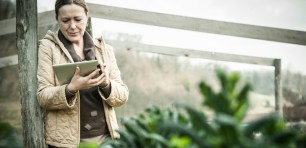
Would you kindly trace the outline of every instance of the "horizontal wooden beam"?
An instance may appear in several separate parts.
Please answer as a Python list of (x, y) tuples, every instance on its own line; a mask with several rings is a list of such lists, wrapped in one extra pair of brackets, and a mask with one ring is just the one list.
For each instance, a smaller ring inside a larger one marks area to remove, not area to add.
[(10, 66), (19, 64), (18, 63), (18, 55), (11, 55), (13, 56), (8, 56), (0, 58), (0, 68)]
[(12, 18), (12, 19), (1, 20), (0, 23), (0, 36), (3, 35), (4, 35), (16, 32), (16, 18)]
[[(137, 10), (117, 7), (94, 4), (89, 3), (90, 15), (93, 17), (104, 19), (143, 24), (156, 26), (173, 28), (194, 31), (208, 33), (241, 37), (255, 39), (280, 42), (293, 44), (306, 45), (306, 31), (300, 31), (267, 27), (250, 25), (235, 23), (212, 20), (197, 18), (182, 16), (167, 14)], [(42, 26), (54, 24), (56, 22), (55, 17), (54, 10), (43, 12), (38, 14), (38, 25)], [(16, 29), (15, 19), (9, 19), (0, 21), (0, 35), (2, 35), (10, 33), (14, 33)]]
[[(119, 49), (129, 50), (139, 52), (147, 52), (161, 54), (175, 56), (183, 56), (193, 58), (201, 58), (210, 60), (214, 60), (230, 62), (244, 63), (251, 64), (262, 65), (271, 66), (275, 66), (273, 62), (277, 59), (270, 58), (266, 58), (250, 56), (240, 55), (222, 53), (205, 51), (190, 49), (177, 48), (162, 46), (160, 46), (145, 44), (133, 42), (124, 42), (122, 41), (106, 40), (115, 47)], [(1, 58), (0, 59), (0, 68), (4, 67), (18, 64), (18, 59), (17, 55), (12, 55), (14, 56), (9, 56)]]
[(243, 63), (259, 65), (272, 66), (274, 66), (274, 61), (277, 59), (270, 58), (266, 58), (250, 56), (240, 55), (222, 53), (205, 51), (199, 50), (188, 49), (178, 48), (168, 47), (164, 46), (160, 46), (145, 44), (133, 42), (125, 42), (121, 41), (107, 40), (107, 42), (108, 42), (115, 47), (120, 49), (124, 49), (133, 51), (148, 52), (167, 55), (176, 56), (183, 56), (193, 58), (199, 58), (211, 60), (223, 61), (230, 62)]
[[(15, 33), (16, 31), (16, 18), (12, 18), (12, 19), (1, 20), (0, 23), (0, 36), (3, 35), (9, 34), (11, 33)], [(55, 24), (56, 22), (54, 11), (47, 11), (38, 14), (38, 23), (39, 27), (42, 27), (48, 25)]]
[(38, 14), (38, 24), (39, 26), (43, 26), (52, 25), (56, 23), (57, 21), (55, 17), (55, 13), (54, 10), (49, 10), (51, 11), (46, 11)]
[(217, 34), (233, 36), (272, 41), (281, 42), (295, 44), (306, 45), (306, 32), (284, 29), (275, 28), (250, 25), (235, 23), (204, 19), (189, 17), (167, 14), (138, 10), (123, 8), (101, 5), (93, 4), (89, 4), (90, 13), (93, 17), (120, 21), (136, 23), (150, 25), (180, 29), (200, 32)]

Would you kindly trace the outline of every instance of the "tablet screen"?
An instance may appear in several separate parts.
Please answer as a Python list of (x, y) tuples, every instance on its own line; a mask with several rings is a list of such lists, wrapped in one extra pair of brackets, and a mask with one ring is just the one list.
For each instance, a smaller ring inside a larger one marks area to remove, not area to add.
[(92, 60), (90, 61), (85, 61), (72, 63), (60, 64), (53, 65), (53, 68), (56, 76), (60, 84), (65, 84), (69, 83), (71, 79), (75, 72), (77, 64), (80, 68), (80, 74), (81, 76), (85, 76), (96, 69), (99, 64), (97, 60)]

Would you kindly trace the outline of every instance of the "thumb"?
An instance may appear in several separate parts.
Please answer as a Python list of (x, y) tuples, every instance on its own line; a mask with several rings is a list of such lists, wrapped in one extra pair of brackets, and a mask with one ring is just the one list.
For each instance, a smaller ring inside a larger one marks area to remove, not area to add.
[(75, 75), (80, 75), (80, 70), (79, 66), (77, 66), (75, 72), (74, 76)]
[(106, 71), (106, 64), (103, 64), (101, 67), (102, 71)]

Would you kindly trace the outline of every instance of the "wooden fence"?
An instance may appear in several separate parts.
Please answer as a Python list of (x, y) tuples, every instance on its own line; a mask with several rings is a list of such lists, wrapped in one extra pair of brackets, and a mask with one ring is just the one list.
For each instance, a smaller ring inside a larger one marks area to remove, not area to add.
[[(92, 4), (89, 3), (90, 15), (92, 17), (104, 19), (121, 21), (142, 24), (188, 30), (193, 31), (226, 35), (273, 41), (295, 44), (306, 45), (306, 32), (274, 28), (250, 25), (226, 22), (197, 18), (152, 12), (115, 7), (102, 5)], [(275, 66), (275, 87), (276, 111), (281, 112), (281, 105), (282, 107), (281, 98), (281, 59), (266, 58), (238, 55), (220, 53), (204, 51), (199, 51), (187, 49), (182, 49), (134, 43), (114, 41), (113, 46), (125, 46), (126, 48), (130, 48), (136, 51), (152, 52), (177, 56), (184, 56), (209, 59), (214, 60), (234, 62), (271, 66)], [(38, 14), (38, 26), (40, 27), (56, 23), (54, 12), (53, 10), (44, 12)], [(0, 29), (1, 27), (0, 35), (14, 33), (16, 29), (15, 18), (11, 19), (0, 21)], [(0, 68), (3, 67), (17, 64), (17, 55), (0, 58)]]

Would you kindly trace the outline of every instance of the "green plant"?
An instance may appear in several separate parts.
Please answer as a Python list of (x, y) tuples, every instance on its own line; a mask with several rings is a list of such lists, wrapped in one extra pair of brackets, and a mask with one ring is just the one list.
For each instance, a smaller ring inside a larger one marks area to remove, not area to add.
[(3, 147), (10, 148), (18, 148), (22, 147), (22, 145), (20, 139), (18, 137), (16, 129), (9, 124), (7, 123), (0, 122), (0, 148), (5, 148)]
[(282, 119), (276, 114), (272, 114), (255, 121), (247, 123), (242, 122), (246, 114), (248, 107), (248, 93), (252, 87), (248, 84), (244, 85), (240, 90), (237, 86), (239, 79), (239, 75), (235, 73), (229, 75), (218, 69), (217, 74), (220, 81), (221, 89), (219, 92), (214, 92), (212, 88), (204, 82), (199, 83), (200, 91), (204, 98), (203, 105), (209, 108), (215, 113), (212, 119), (207, 117), (202, 110), (197, 110), (190, 106), (180, 104), (176, 104), (176, 111), (168, 109), (161, 109), (155, 106), (147, 109), (145, 113), (141, 114), (137, 117), (124, 120), (122, 123), (126, 130), (119, 131), (122, 139), (111, 142), (110, 147), (130, 148), (142, 148), (146, 147), (151, 148), (161, 148), (165, 147), (174, 148), (183, 148), (188, 147), (192, 148), (213, 147), (244, 147), (248, 148), (257, 147), (305, 147), (305, 135), (296, 132), (292, 130), (287, 129)]

